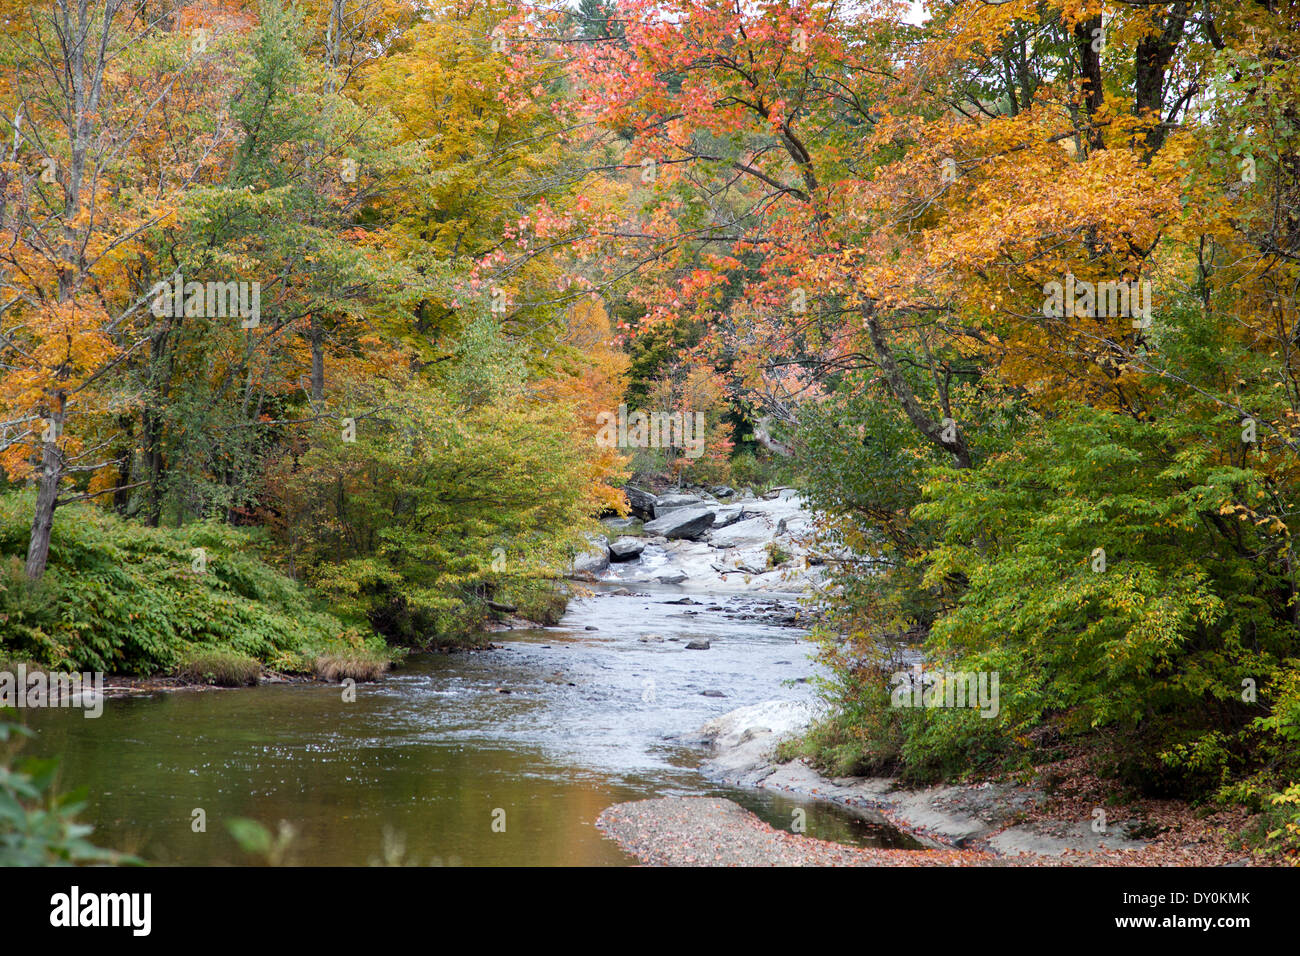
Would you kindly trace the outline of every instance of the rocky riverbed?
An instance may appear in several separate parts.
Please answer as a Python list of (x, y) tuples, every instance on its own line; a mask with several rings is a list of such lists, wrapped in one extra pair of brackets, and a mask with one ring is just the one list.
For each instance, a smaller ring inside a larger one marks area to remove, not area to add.
[(1065, 853), (1142, 848), (1146, 842), (1129, 835), (1137, 827), (1133, 821), (1110, 819), (1100, 829), (1092, 816), (1074, 820), (1026, 820), (1047, 798), (1041, 788), (1010, 783), (985, 782), (918, 789), (901, 788), (891, 777), (825, 778), (801, 759), (783, 764), (774, 762), (773, 750), (780, 741), (804, 731), (817, 714), (817, 706), (805, 701), (770, 701), (732, 711), (701, 726), (700, 736), (710, 749), (710, 757), (701, 768), (707, 775), (730, 785), (775, 790), (833, 802), (852, 808), (869, 820), (891, 823), (930, 847), (977, 848), (1003, 857), (1024, 854), (1059, 856)]
[(812, 517), (794, 489), (776, 489), (759, 498), (750, 492), (722, 486), (660, 496), (635, 488), (626, 489), (633, 510), (630, 517), (604, 519), (609, 533), (592, 539), (590, 549), (576, 558), (570, 574), (578, 580), (612, 582), (628, 585), (669, 584), (688, 592), (802, 594), (822, 581), (828, 553), (815, 542)]
[(838, 805), (871, 823), (890, 825), (917, 841), (919, 849), (847, 848), (771, 827), (729, 801), (674, 797), (618, 804), (603, 812), (597, 824), (626, 851), (650, 865), (978, 866), (997, 865), (1058, 866), (1240, 865), (1250, 861), (1233, 843), (1229, 834), (1240, 827), (1240, 812), (1203, 813), (1179, 802), (1146, 800), (1127, 805), (1107, 806), (1080, 765), (1065, 769), (1074, 776), (1073, 792), (1051, 795), (1039, 784), (995, 780), (911, 790), (886, 777), (826, 778), (801, 760), (780, 764), (772, 756), (777, 743), (804, 730), (818, 714), (818, 705), (807, 700), (773, 700), (732, 710), (703, 724), (697, 736), (710, 753), (700, 771), (721, 783)]
[[(600, 815), (600, 829), (643, 862), (664, 865), (1015, 865), (1200, 863), (1221, 865), (1240, 859), (1213, 825), (1181, 805), (1152, 803), (1112, 806), (1101, 793), (1089, 792), (1087, 771), (1067, 767), (1064, 774), (1082, 783), (1067, 800), (1037, 782), (988, 781), (911, 790), (886, 777), (827, 778), (803, 761), (777, 763), (772, 752), (780, 741), (803, 732), (819, 715), (819, 705), (811, 693), (750, 704), (721, 714), (679, 738), (706, 751), (701, 773), (722, 785), (781, 795), (816, 806), (834, 805), (871, 824), (893, 827), (913, 838), (921, 849), (849, 848), (774, 828), (726, 799), (675, 796), (617, 804)], [(633, 515), (604, 520), (609, 534), (593, 539), (590, 550), (575, 560), (571, 577), (601, 584), (605, 596), (648, 597), (640, 588), (679, 594), (666, 602), (698, 629), (708, 627), (725, 640), (726, 620), (744, 626), (806, 627), (811, 610), (802, 602), (823, 583), (826, 564), (840, 556), (818, 544), (811, 515), (794, 489), (776, 489), (762, 496), (722, 487), (659, 495), (635, 488), (626, 489)], [(682, 645), (687, 650), (709, 650), (711, 634)], [(665, 640), (652, 632), (637, 638), (642, 643)], [(707, 695), (730, 696), (724, 688)]]

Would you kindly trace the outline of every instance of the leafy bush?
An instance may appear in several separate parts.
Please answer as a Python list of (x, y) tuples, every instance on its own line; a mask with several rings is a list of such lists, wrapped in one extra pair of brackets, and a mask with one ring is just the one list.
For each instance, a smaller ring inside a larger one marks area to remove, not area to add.
[(494, 603), (511, 603), (527, 614), (535, 607), (547, 617), (553, 616), (557, 594), (553, 582), (585, 542), (583, 532), (597, 527), (589, 516), (599, 509), (600, 465), (592, 453), (595, 445), (563, 407), (540, 408), (514, 396), (468, 404), (446, 391), (410, 382), (405, 388), (368, 396), (367, 403), (384, 408), (383, 414), (358, 424), (355, 442), (342, 442), (337, 432), (320, 431), (313, 443), (276, 482), (278, 512), (285, 516), (284, 538), (295, 563), (343, 616), (372, 626), (391, 643), (421, 648), (477, 639)]
[[(1013, 736), (1052, 712), (1064, 712), (1074, 730), (1112, 725), (1126, 734), (1125, 758), (1116, 771), (1135, 784), (1150, 785), (1153, 766), (1165, 765), (1193, 789), (1215, 785), (1246, 756), (1242, 732), (1261, 708), (1241, 699), (1244, 679), (1265, 684), (1294, 649), (1294, 626), (1258, 599), (1259, 591), (1286, 587), (1266, 558), (1279, 531), (1267, 523), (1239, 522), (1235, 537), (1218, 534), (1219, 526), (1257, 500), (1262, 478), (1251, 470), (1221, 463), (1199, 438), (1201, 426), (1172, 419), (1155, 423), (1082, 407), (1024, 437), (1018, 450), (966, 473), (940, 472), (925, 487), (930, 501), (916, 509), (918, 516), (941, 524), (941, 541), (930, 555), (925, 580), (933, 589), (965, 581), (953, 609), (937, 621), (926, 644), (931, 655), (964, 670), (1002, 670), (1002, 718)], [(923, 746), (935, 751), (961, 743), (965, 714), (938, 713), (935, 731)]]
[(75, 818), (85, 808), (81, 793), (57, 794), (55, 784), (58, 761), (53, 759), (17, 758), (19, 738), (32, 734), (25, 727), (0, 719), (0, 866), (40, 866), (139, 862), (130, 857), (96, 847), (86, 839), (93, 830), (89, 825), (76, 823)]
[(769, 542), (765, 547), (768, 568), (776, 568), (788, 561), (792, 558), (792, 554), (775, 542)]
[[(1285, 812), (1300, 760), (1300, 687), (1285, 565), (1273, 558), (1286, 544), (1286, 529), (1268, 515), (1266, 479), (1254, 469), (1227, 461), (1203, 438), (1209, 425), (1172, 416), (1154, 422), (1078, 406), (1053, 420), (1021, 423), (1013, 447), (990, 439), (987, 457), (973, 469), (913, 469), (923, 501), (909, 506), (903, 475), (886, 476), (886, 462), (860, 441), (839, 442), (832, 424), (810, 440), (833, 470), (818, 487), (845, 544), (876, 562), (866, 574), (841, 574), (820, 653), (834, 675), (825, 690), (839, 711), (820, 737), (825, 762), (865, 766), (896, 763), (905, 777), (925, 779), (1024, 766), (1034, 755), (1033, 730), (1047, 722), (1069, 736), (1109, 729), (1098, 770), (1145, 792), (1206, 794), (1263, 768), (1271, 775), (1257, 802), (1262, 809), (1274, 795)], [(877, 663), (890, 644), (922, 641), (928, 668), (1000, 674), (1000, 713), (990, 720), (967, 708), (892, 709)], [(890, 452), (890, 427), (869, 427)], [(855, 470), (840, 466), (865, 456), (872, 466)], [(863, 485), (834, 477), (862, 474)]]
[(749, 488), (760, 495), (774, 487), (794, 485), (799, 473), (798, 466), (794, 460), (770, 452), (760, 446), (739, 450), (730, 460), (729, 476), (722, 480), (738, 488)]
[(258, 556), (253, 535), (218, 523), (200, 522), (177, 529), (146, 527), (85, 503), (61, 508), (54, 530), (49, 567), (42, 581), (33, 588), (21, 571), (30, 529), (32, 497), (24, 493), (0, 494), (0, 651), (59, 668), (116, 672), (153, 673), (171, 670), (191, 651), (220, 650), (263, 660), (309, 649), (322, 652), (345, 638), (343, 622), (318, 609), (310, 592), (273, 569)]

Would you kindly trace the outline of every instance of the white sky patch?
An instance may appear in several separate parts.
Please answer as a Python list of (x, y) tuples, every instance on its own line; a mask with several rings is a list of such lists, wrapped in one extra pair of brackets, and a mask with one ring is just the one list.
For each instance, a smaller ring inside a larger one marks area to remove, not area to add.
[(931, 15), (927, 9), (923, 0), (911, 0), (909, 11), (905, 19), (909, 23), (916, 25), (920, 25), (930, 18)]

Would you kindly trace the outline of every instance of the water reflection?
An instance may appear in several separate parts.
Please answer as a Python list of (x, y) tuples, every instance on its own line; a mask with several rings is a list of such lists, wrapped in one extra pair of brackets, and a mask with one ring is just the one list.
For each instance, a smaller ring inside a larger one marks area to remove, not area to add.
[[(272, 685), (240, 690), (186, 692), (110, 700), (101, 719), (88, 720), (75, 711), (29, 712), (29, 723), (41, 733), (28, 752), (63, 755), (63, 786), (88, 788), (97, 841), (161, 863), (212, 864), (249, 862), (225, 828), (230, 817), (251, 817), (273, 827), (286, 820), (296, 832), (287, 862), (326, 865), (400, 860), (420, 865), (619, 865), (633, 862), (595, 828), (595, 819), (611, 803), (669, 794), (725, 795), (753, 809), (775, 826), (789, 827), (793, 803), (778, 796), (720, 790), (694, 772), (697, 754), (682, 737), (712, 716), (757, 700), (809, 694), (808, 685), (784, 682), (812, 672), (805, 648), (791, 631), (687, 613), (657, 598), (599, 598), (576, 604), (560, 628), (515, 635), (500, 651), (419, 658), (383, 682), (359, 687), (356, 702), (346, 702), (336, 687)], [(833, 807), (799, 804), (807, 809), (808, 835), (868, 845), (897, 845), (897, 834), (867, 826)], [(685, 651), (685, 640), (710, 639), (710, 651)], [(206, 833), (191, 829), (196, 807), (206, 813)], [(663, 642), (640, 642), (651, 631)], [(647, 680), (656, 691), (646, 700)]]

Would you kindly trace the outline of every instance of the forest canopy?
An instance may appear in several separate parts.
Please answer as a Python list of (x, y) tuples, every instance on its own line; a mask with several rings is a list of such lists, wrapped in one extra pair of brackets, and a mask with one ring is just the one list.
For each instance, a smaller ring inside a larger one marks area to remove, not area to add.
[[(7, 7), (0, 65), (0, 442), (4, 647), (60, 661), (156, 667), (168, 654), (92, 648), (94, 628), (42, 610), (29, 588), (72, 594), (86, 573), (78, 542), (131, 529), (208, 529), (216, 563), (255, 548), (285, 602), (317, 601), (319, 640), (432, 645), (471, 632), (501, 606), (554, 614), (558, 579), (602, 512), (625, 512), (624, 481), (796, 483), (816, 510), (827, 570), (818, 635), (833, 713), (806, 743), (811, 757), (841, 772), (886, 767), (918, 779), (1021, 768), (1063, 741), (1089, 740), (1111, 776), (1149, 790), (1237, 799), (1281, 815), (1274, 842), (1300, 845), (1300, 599), (1291, 526), (1300, 484), (1300, 8), (1295, 1), (959, 0), (926, 4), (821, 0), (584, 0), (571, 4), (476, 2), (48, 0)], [(920, 648), (933, 667), (1000, 674), (999, 714), (889, 706), (900, 648)], [(597, 442), (598, 421), (626, 404), (705, 416), (703, 455), (630, 455)]]

